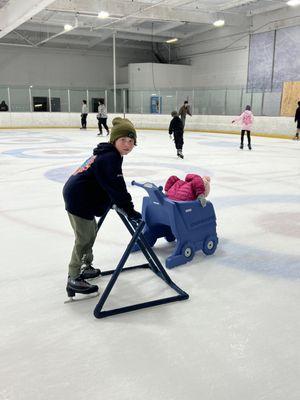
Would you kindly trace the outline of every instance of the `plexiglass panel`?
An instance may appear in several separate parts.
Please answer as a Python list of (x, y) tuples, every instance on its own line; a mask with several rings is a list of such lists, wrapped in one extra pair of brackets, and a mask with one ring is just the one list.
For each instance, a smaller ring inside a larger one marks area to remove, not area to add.
[[(105, 102), (105, 91), (104, 89), (102, 90), (89, 90), (89, 112), (96, 113), (98, 112), (99, 99), (104, 99)], [(107, 108), (107, 103), (106, 106)]]
[(67, 112), (69, 111), (68, 98), (68, 93), (67, 89), (52, 89), (50, 90), (51, 96), (51, 111), (54, 112)]
[(252, 96), (252, 103), (251, 105), (253, 114), (258, 116), (262, 115), (262, 104), (263, 96), (261, 92), (259, 93), (253, 93)]
[(226, 98), (226, 109), (225, 114), (235, 116), (240, 114), (241, 112), (241, 103), (242, 99), (241, 98), (242, 94), (242, 90), (240, 89), (227, 89)]
[(7, 106), (9, 106), (8, 95), (8, 91), (7, 87), (1, 87), (0, 85), (0, 102), (1, 104), (3, 100)]
[(10, 89), (11, 107), (11, 111), (16, 112), (30, 112), (31, 110), (29, 88), (19, 88), (15, 87)]
[(35, 87), (31, 88), (32, 106), (32, 111), (37, 112), (48, 112), (50, 111), (49, 98), (49, 89), (41, 88), (33, 88)]
[(247, 105), (251, 105), (252, 95), (253, 94), (249, 91), (243, 90), (242, 97), (241, 108), (242, 110), (240, 111), (244, 111), (246, 106)]
[(176, 96), (176, 92), (172, 91), (168, 91), (164, 90), (165, 91), (160, 91), (161, 103), (161, 113), (164, 114), (171, 114), (172, 111), (178, 111), (177, 109), (176, 100), (177, 100)]
[[(281, 92), (269, 92), (257, 91), (253, 92), (244, 88), (238, 89), (220, 89), (215, 88), (209, 89), (181, 90), (174, 89), (164, 90), (138, 90), (116, 89), (116, 113), (153, 114), (169, 114), (176, 109), (177, 112), (186, 99), (189, 103), (192, 114), (201, 115), (239, 115), (245, 108), (247, 104), (251, 105), (254, 115), (279, 116), (280, 110)], [(79, 89), (30, 87), (8, 87), (0, 86), (0, 103), (3, 99), (9, 105), (9, 92), (10, 94), (11, 111), (20, 112), (38, 111), (65, 112), (72, 112), (81, 113), (82, 107), (82, 100), (88, 100), (88, 113), (96, 113), (98, 109), (98, 102), (101, 97), (107, 100), (107, 107), (108, 113), (114, 113), (114, 91), (110, 89)]]
[(262, 110), (262, 115), (267, 116), (280, 116), (281, 93), (282, 92), (266, 92), (264, 94)]
[[(116, 113), (123, 113), (123, 100), (122, 89), (117, 89), (116, 92)], [(107, 108), (108, 112), (113, 113), (114, 113), (114, 90), (110, 89), (111, 90), (107, 90)]]
[[(72, 112), (76, 112), (81, 113), (82, 109), (82, 102), (83, 100), (87, 100), (87, 91), (78, 89), (79, 90), (74, 89), (70, 89), (70, 111)], [(90, 112), (90, 111), (88, 108), (88, 112)]]

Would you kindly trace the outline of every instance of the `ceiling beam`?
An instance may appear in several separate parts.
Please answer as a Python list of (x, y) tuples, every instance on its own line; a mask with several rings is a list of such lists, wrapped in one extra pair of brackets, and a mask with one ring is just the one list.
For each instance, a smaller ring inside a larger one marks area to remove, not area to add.
[(53, 0), (26, 0), (21, 1), (15, 0), (10, 0), (4, 7), (0, 9), (0, 38), (2, 38), (35, 15), (51, 4)]
[(222, 6), (222, 4), (218, 7), (218, 11), (223, 11), (228, 10), (232, 8), (238, 7), (246, 5), (250, 5), (252, 3), (256, 3), (260, 0), (233, 0), (231, 1), (226, 1)]
[(274, 4), (267, 5), (264, 7), (260, 7), (262, 8), (255, 9), (248, 11), (247, 15), (250, 16), (258, 15), (261, 14), (269, 12), (278, 10), (284, 8), (288, 8), (289, 6), (285, 3), (276, 3)]
[[(119, 16), (121, 19), (125, 19), (129, 17), (141, 17), (147, 19), (171, 21), (177, 21), (201, 23), (211, 23), (211, 18), (210, 13), (197, 12), (193, 12), (182, 10), (176, 10), (170, 7), (162, 5), (167, 0), (162, 0), (157, 3), (149, 3), (115, 0), (101, 0), (101, 8), (109, 12), (111, 16)], [(99, 2), (96, 0), (56, 0), (51, 6), (47, 7), (48, 10), (57, 11), (86, 12), (95, 13), (96, 16), (100, 10)], [(118, 23), (118, 20), (108, 22), (107, 25)]]
[[(118, 32), (118, 37), (122, 32), (136, 35), (136, 40), (140, 40), (140, 37), (145, 36), (149, 36), (148, 41), (153, 39), (154, 42), (162, 42), (171, 37), (167, 32), (163, 32), (163, 28), (161, 33), (159, 33), (161, 29), (156, 30), (146, 29), (136, 26), (129, 28), (121, 27), (117, 27), (113, 28), (113, 26), (100, 29), (101, 28), (93, 28), (91, 24), (91, 26), (86, 25), (79, 21), (77, 29), (67, 32), (67, 33), (71, 35), (82, 36), (87, 36), (96, 38), (100, 41), (105, 40), (100, 38), (104, 37), (108, 38), (112, 35), (114, 31)], [(24, 24), (20, 28), (21, 31), (41, 32), (50, 33), (56, 33), (60, 32), (63, 28), (61, 22), (49, 21), (46, 23), (40, 22), (36, 20), (36, 19), (28, 23)], [(178, 33), (175, 35), (179, 38), (183, 38), (186, 36), (182, 33)], [(170, 26), (167, 27), (170, 29)]]

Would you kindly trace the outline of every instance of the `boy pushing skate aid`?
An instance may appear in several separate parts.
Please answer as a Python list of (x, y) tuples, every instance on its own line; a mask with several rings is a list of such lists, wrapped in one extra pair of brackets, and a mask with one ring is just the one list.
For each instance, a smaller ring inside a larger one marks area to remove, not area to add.
[(87, 279), (98, 277), (102, 272), (92, 266), (93, 258), (93, 247), (97, 234), (97, 223), (95, 217), (102, 217), (113, 204), (125, 212), (128, 218), (137, 221), (141, 219), (141, 214), (135, 210), (131, 196), (127, 191), (122, 172), (123, 156), (129, 154), (137, 143), (136, 131), (131, 121), (117, 117), (112, 122), (112, 128), (109, 143), (100, 143), (94, 150), (92, 156), (88, 159), (73, 173), (64, 186), (63, 191), (65, 206), (75, 237), (75, 241), (68, 271), (67, 292), (69, 297), (74, 297), (76, 293), (87, 294), (98, 292), (98, 286), (89, 283)]

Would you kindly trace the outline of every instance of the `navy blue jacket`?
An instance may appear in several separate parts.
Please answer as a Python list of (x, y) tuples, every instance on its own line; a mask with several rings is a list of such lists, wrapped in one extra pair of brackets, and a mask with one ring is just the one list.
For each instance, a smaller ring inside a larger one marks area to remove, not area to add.
[(169, 127), (169, 134), (173, 134), (172, 133), (179, 135), (182, 134), (183, 136), (183, 125), (182, 121), (178, 116), (174, 116), (171, 121)]
[(101, 143), (93, 150), (93, 155), (88, 159), (73, 173), (64, 186), (63, 190), (63, 194), (66, 210), (73, 215), (90, 220), (96, 216), (100, 216), (113, 204), (115, 204), (129, 215), (134, 209), (131, 196), (127, 191), (122, 172), (122, 164), (123, 158), (115, 147), (115, 146), (109, 143)]

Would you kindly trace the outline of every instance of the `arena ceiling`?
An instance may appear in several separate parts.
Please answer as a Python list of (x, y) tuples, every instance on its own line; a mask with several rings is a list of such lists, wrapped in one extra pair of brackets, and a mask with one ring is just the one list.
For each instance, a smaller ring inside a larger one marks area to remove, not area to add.
[[(253, 16), (270, 12), (281, 9), (289, 8), (286, 0), (137, 0), (25, 0), (0, 0), (0, 44), (10, 46), (42, 47), (97, 50), (104, 46), (111, 46), (113, 33), (116, 35), (118, 46), (147, 49), (154, 43), (164, 43), (171, 38), (177, 38), (179, 43), (209, 30), (219, 28), (214, 27), (213, 22), (217, 20), (225, 20), (225, 26), (250, 27)], [(103, 10), (109, 13), (109, 18), (99, 18), (98, 14)], [(65, 29), (65, 25), (69, 25), (69, 30)]]

